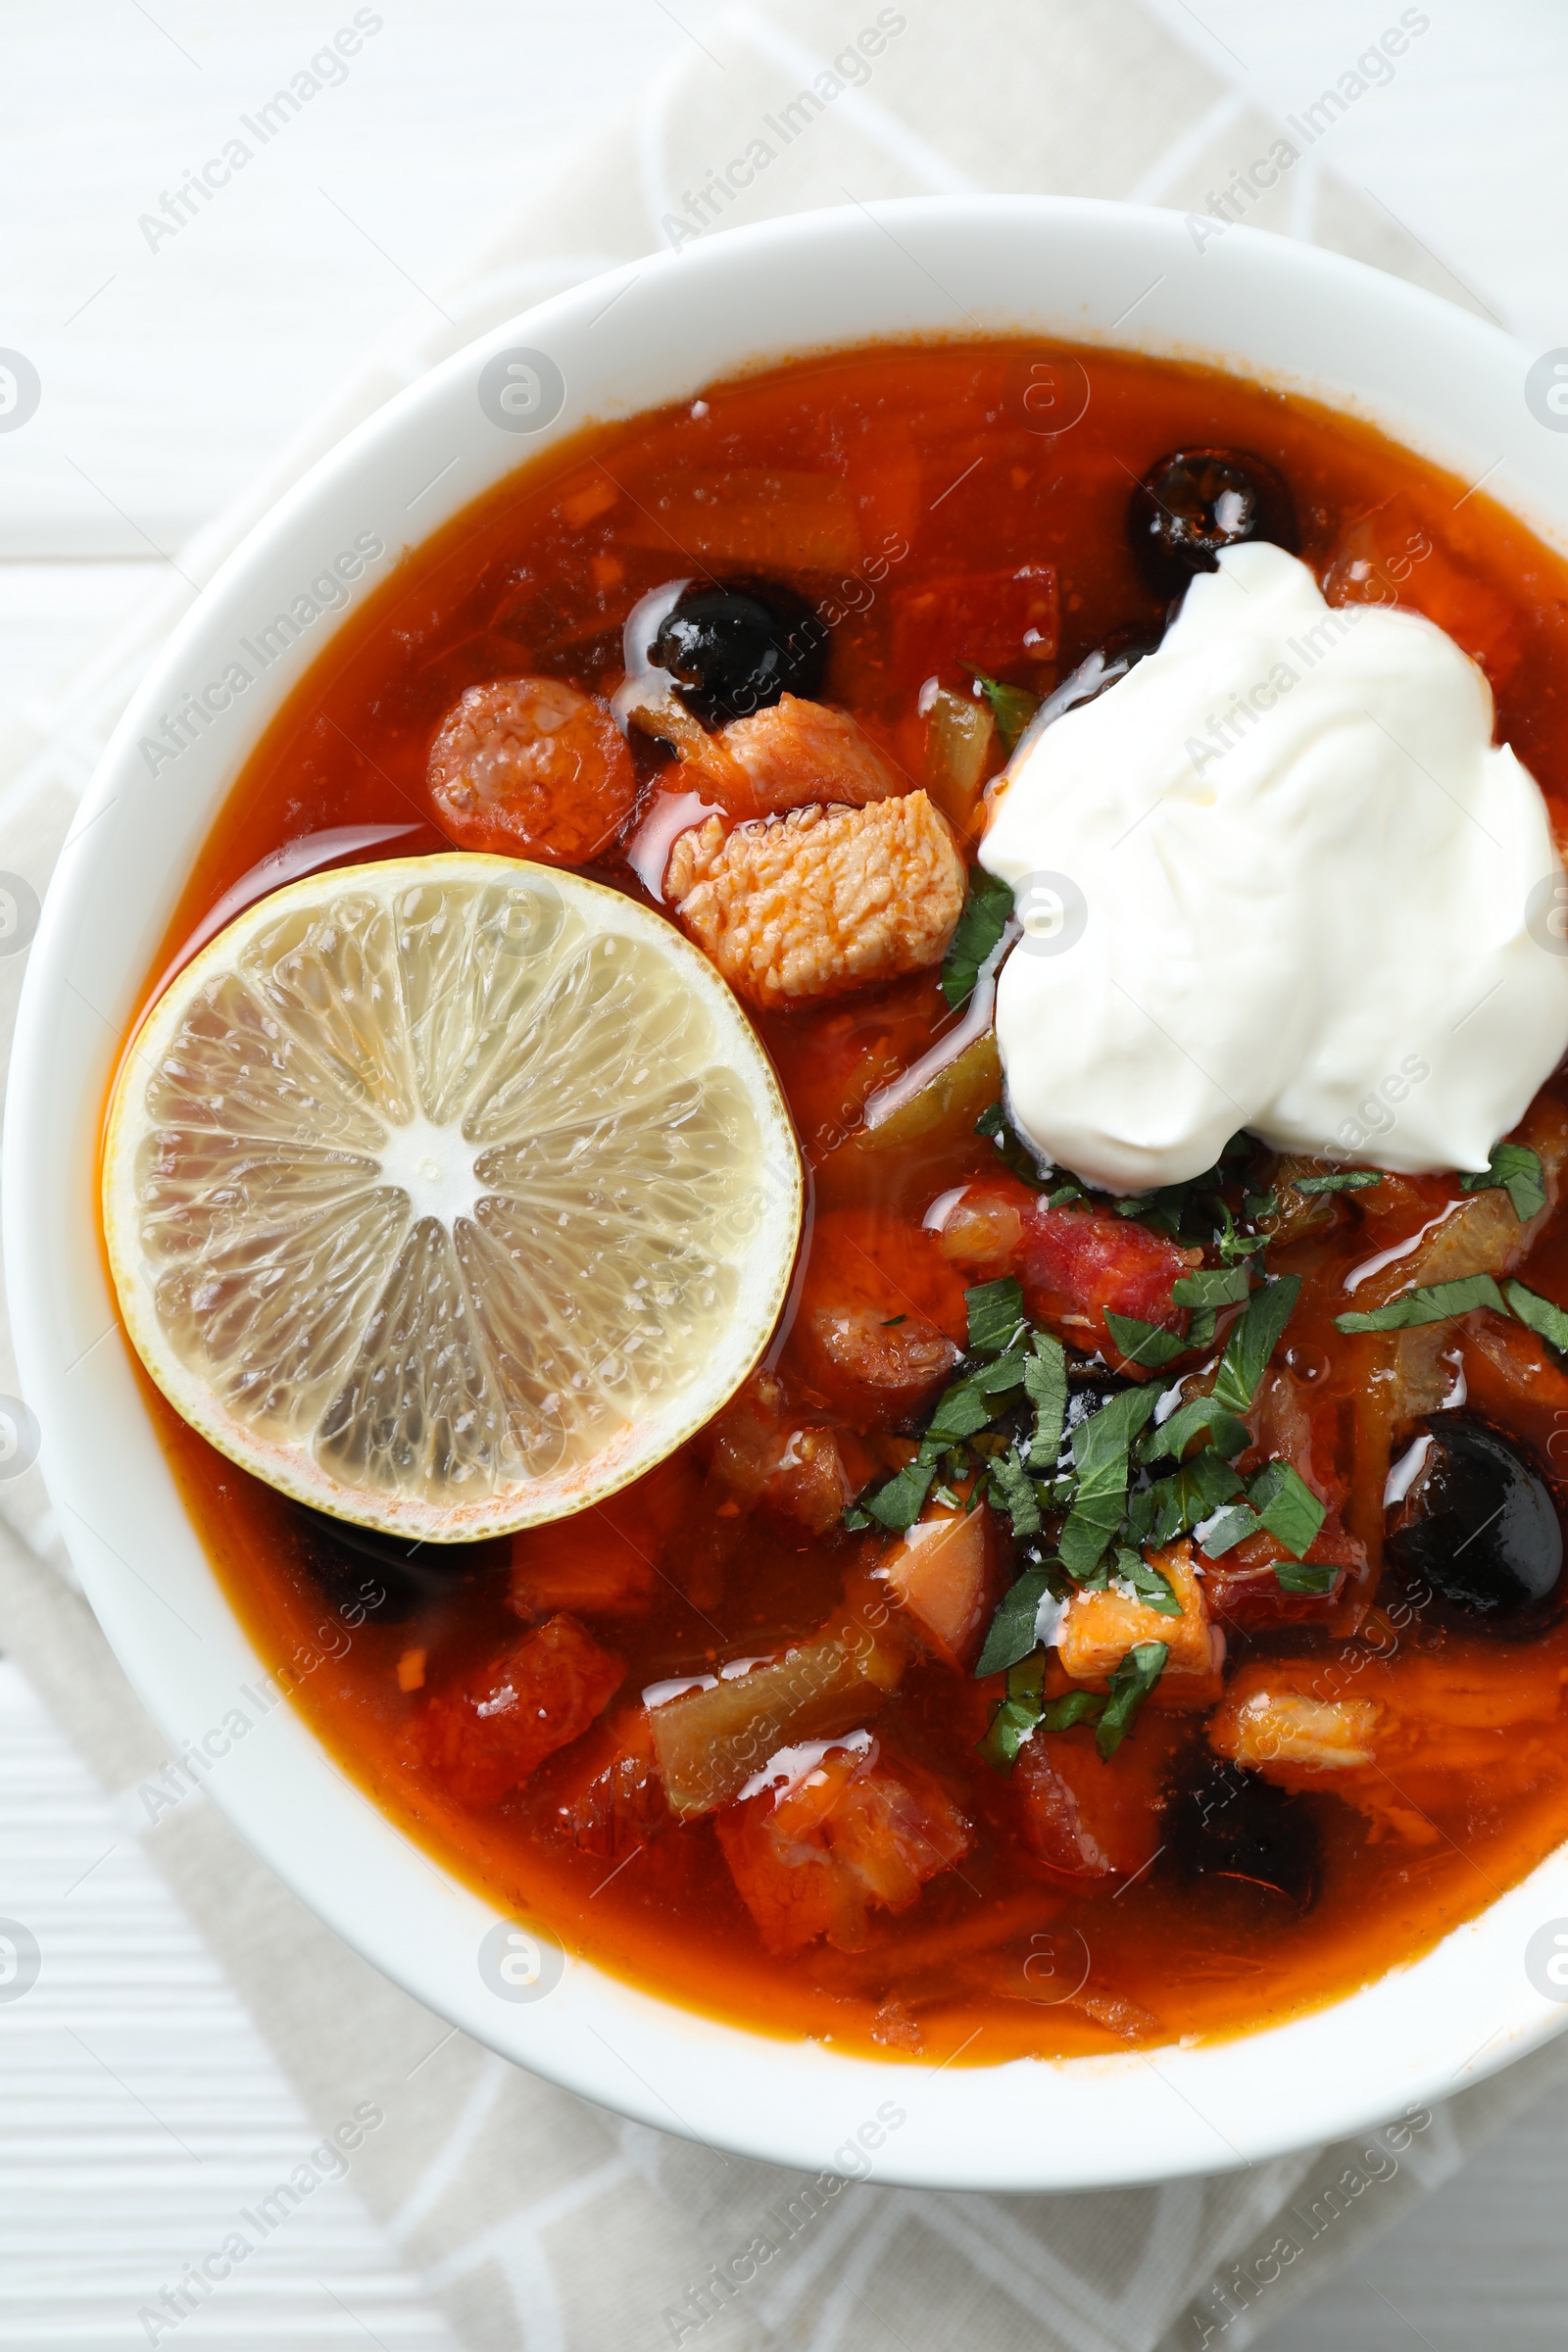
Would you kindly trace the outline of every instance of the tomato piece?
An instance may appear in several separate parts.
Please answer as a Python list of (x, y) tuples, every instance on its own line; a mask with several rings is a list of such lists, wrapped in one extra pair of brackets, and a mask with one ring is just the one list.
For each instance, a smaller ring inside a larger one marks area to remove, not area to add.
[(1147, 1378), (1142, 1367), (1126, 1364), (1105, 1322), (1106, 1310), (1186, 1333), (1189, 1316), (1172, 1305), (1172, 1284), (1201, 1261), (1200, 1250), (1185, 1249), (1135, 1220), (1092, 1208), (1053, 1204), (1013, 1177), (998, 1175), (969, 1186), (945, 1213), (939, 1243), (946, 1256), (982, 1278), (1011, 1271), (1021, 1279), (1030, 1315), (1081, 1349), (1101, 1351), (1113, 1366)]
[(488, 1808), (526, 1780), (548, 1756), (579, 1737), (604, 1709), (623, 1679), (625, 1667), (571, 1617), (563, 1613), (493, 1661), (461, 1690), (433, 1695), (413, 1729), (413, 1740), (421, 1758), (461, 1805)]
[(430, 749), (426, 785), (441, 828), (459, 848), (573, 865), (590, 860), (608, 846), (633, 808), (638, 787), (632, 758), (606, 703), (555, 678), (520, 677), (470, 687), (442, 720)]
[(882, 1765), (873, 1742), (866, 1750), (831, 1749), (781, 1794), (768, 1788), (720, 1814), (714, 1826), (733, 1879), (768, 1951), (790, 1953), (822, 1936), (842, 1950), (861, 1950), (867, 1937), (867, 1912), (873, 1905), (900, 1912), (914, 1902), (926, 1882), (959, 1860), (970, 1842), (969, 1827), (935, 1778), (910, 1764)]
[(1108, 1762), (1100, 1758), (1090, 1727), (1078, 1727), (1063, 1734), (1034, 1734), (1019, 1752), (1013, 1775), (1024, 1838), (1035, 1857), (1053, 1871), (1072, 1879), (1104, 1879), (1134, 1876), (1152, 1862), (1161, 1843), (1161, 1814), (1165, 1798), (1166, 1745), (1152, 1737), (1152, 1726), (1141, 1724), (1137, 1739), (1123, 1742)]
[(968, 1511), (931, 1503), (891, 1548), (876, 1571), (906, 1613), (923, 1644), (946, 1664), (964, 1674), (971, 1672), (1001, 1594), (1000, 1568), (992, 1513), (985, 1502)]
[(918, 680), (960, 664), (1030, 683), (1039, 677), (1039, 665), (1055, 658), (1058, 640), (1057, 581), (1054, 565), (1026, 564), (1011, 569), (952, 574), (898, 593), (894, 602), (894, 666), (899, 676)]

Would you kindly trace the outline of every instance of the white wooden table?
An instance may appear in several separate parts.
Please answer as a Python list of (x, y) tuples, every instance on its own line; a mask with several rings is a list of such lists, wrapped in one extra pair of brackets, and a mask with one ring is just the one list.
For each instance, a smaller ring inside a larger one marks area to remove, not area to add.
[[(422, 313), (445, 279), (610, 112), (715, 19), (713, 0), (383, 0), (346, 71), (263, 144), (237, 130), (357, 13), (279, 0), (263, 12), (183, 0), (62, 0), (26, 13), (8, 9), (1, 346), (25, 351), (43, 379), (39, 412), (24, 431), (0, 435), (0, 716), (59, 711), (58, 690), (192, 532), (240, 490), (370, 345)], [(19, 2030), (0, 2035), (0, 2346), (137, 2347), (149, 2340), (135, 2311), (220, 2236), (223, 2217), (304, 2153), (312, 2133), (295, 2098), (125, 1826), (53, 1732), (14, 1668), (0, 1667), (0, 1912), (51, 1920), (60, 1965)], [(1431, 0), (1430, 24), (1394, 77), (1336, 126), (1334, 159), (1534, 346), (1567, 344), (1568, 16), (1559, 0)], [(1422, 2340), (1439, 2352), (1492, 2340), (1518, 2352), (1561, 2346), (1568, 2299), (1568, 2119), (1537, 2109), (1307, 2307), (1261, 2339), (1274, 2352), (1378, 2352)], [(181, 2351), (365, 2344), (432, 2352), (450, 2339), (355, 2196), (350, 2177), (177, 2333)], [(1151, 0), (1174, 31), (1282, 115), (1307, 104), (1401, 14), (1397, 0)], [(254, 148), (244, 168), (179, 221), (179, 187), (238, 133)]]

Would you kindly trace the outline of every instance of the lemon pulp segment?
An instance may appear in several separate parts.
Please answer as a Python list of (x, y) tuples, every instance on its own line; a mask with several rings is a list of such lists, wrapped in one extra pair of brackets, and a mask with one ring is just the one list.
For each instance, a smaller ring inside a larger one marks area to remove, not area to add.
[(233, 1458), (299, 1498), (369, 1526), (466, 1541), (578, 1509), (647, 1469), (717, 1409), (761, 1353), (785, 1295), (802, 1215), (800, 1158), (770, 1066), (736, 1001), (699, 954), (648, 909), (579, 876), (493, 858), (450, 854), (312, 875), (250, 907), (178, 974), (132, 1044), (112, 1105), (103, 1186), (111, 1261), (131, 1339), (175, 1408)]

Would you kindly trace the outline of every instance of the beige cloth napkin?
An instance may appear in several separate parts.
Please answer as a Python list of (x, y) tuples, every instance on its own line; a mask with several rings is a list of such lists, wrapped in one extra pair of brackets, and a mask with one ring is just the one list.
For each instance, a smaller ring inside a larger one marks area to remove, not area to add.
[[(964, 2340), (1063, 2352), (1140, 2352), (1250, 2341), (1549, 2082), (1568, 2075), (1568, 2042), (1399, 2128), (1222, 2178), (1105, 2194), (1011, 2197), (819, 2185), (613, 2118), (505, 2065), (387, 1984), (299, 1906), (198, 1795), (147, 1826), (139, 1790), (168, 1761), (73, 1582), (36, 1471), (0, 1490), (0, 1634), (189, 1908), (324, 2135), (368, 2100), (387, 2119), (355, 2156), (355, 2180), (473, 2352), (584, 2352), (701, 2341), (705, 2352), (808, 2344), (822, 2352), (921, 2352)], [(177, 572), (32, 732), (0, 745), (0, 868), (42, 890), (89, 769), (138, 675), (199, 583), (292, 477), (353, 422), (451, 349), (583, 274), (748, 219), (854, 200), (976, 188), (1090, 194), (1205, 211), (1284, 136), (1295, 158), (1245, 214), (1250, 222), (1347, 251), (1462, 301), (1473, 299), (1393, 218), (1333, 175), (1333, 110), (1306, 93), (1294, 131), (1266, 119), (1129, 0), (799, 0), (738, 12), (683, 58), (459, 281), (371, 362), (241, 504), (182, 554)], [(710, 2274), (761, 2238), (775, 2249), (744, 2285), (719, 2294)], [(8, 1038), (24, 958), (0, 961), (0, 1033)], [(750, 187), (721, 201), (714, 175), (740, 155), (754, 166)], [(0, 1333), (0, 1390), (17, 1388), (8, 1344)]]

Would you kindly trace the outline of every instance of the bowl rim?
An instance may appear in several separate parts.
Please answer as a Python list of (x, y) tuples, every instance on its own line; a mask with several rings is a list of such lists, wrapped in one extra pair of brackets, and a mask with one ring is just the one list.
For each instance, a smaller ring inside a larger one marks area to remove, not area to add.
[[(435, 1864), (346, 1782), (252, 1650), (192, 1530), (139, 1396), (93, 1237), (83, 1249), (106, 1070), (197, 845), (274, 709), (320, 654), (390, 544), (400, 505), (418, 543), (491, 483), (594, 416), (630, 416), (749, 367), (902, 335), (1028, 333), (1230, 367), (1365, 418), (1441, 465), (1484, 467), (1488, 490), (1556, 544), (1568, 544), (1568, 444), (1533, 422), (1522, 396), (1531, 355), (1496, 327), (1347, 258), (1239, 226), (1199, 238), (1181, 214), (1073, 197), (966, 196), (903, 199), (768, 220), (611, 270), (548, 299), (455, 354), (361, 423), (292, 487), (225, 561), (155, 661), (103, 756), (68, 837), (31, 948), (17, 1024), (0, 1170), (7, 1277), (22, 1388), (41, 1426), (41, 1464), (84, 1589), (133, 1686), (171, 1742), (174, 1782), (203, 1788), (283, 1883), (381, 1972), (482, 2043), (590, 2100), (707, 2144), (790, 2167), (911, 2185), (1002, 2190), (1092, 2188), (1233, 2169), (1363, 2129), (1485, 2077), (1568, 2027), (1568, 2009), (1532, 1989), (1521, 1957), (1531, 1932), (1568, 1910), (1568, 1845), (1422, 1957), (1305, 2016), (1229, 2039), (1083, 2058), (959, 2065), (863, 2059), (815, 2041), (777, 2040), (653, 1995), (542, 1940), (541, 1985), (509, 1994), (480, 1973), (479, 1949), (504, 1924), (493, 1905)], [(521, 348), (563, 369), (564, 405), (526, 443), (476, 397), (481, 371)], [(285, 618), (289, 581), (323, 605), (225, 703), (192, 702), (275, 599)], [(377, 541), (338, 603), (323, 547)]]

